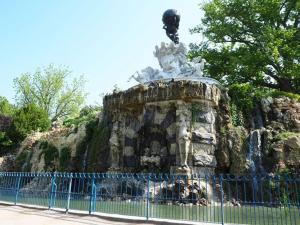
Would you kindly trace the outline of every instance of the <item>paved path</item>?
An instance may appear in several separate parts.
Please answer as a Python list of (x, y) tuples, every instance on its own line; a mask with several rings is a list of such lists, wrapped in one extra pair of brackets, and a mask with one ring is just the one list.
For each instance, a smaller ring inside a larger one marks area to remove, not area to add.
[[(84, 214), (80, 214), (72, 213), (66, 214), (62, 212), (51, 210), (19, 206), (8, 205), (0, 204), (0, 224), (7, 225), (70, 225), (97, 225), (101, 224), (108, 225), (132, 225), (134, 224), (141, 225), (145, 224), (150, 225), (156, 225), (160, 224), (164, 225), (177, 224), (197, 224), (195, 223), (185, 223), (181, 222), (177, 223), (166, 222), (152, 221), (147, 222), (143, 220), (131, 220), (123, 218), (111, 218), (100, 216), (93, 216)], [(196, 223), (198, 224), (205, 225), (205, 223)], [(213, 225), (213, 223), (208, 224)]]

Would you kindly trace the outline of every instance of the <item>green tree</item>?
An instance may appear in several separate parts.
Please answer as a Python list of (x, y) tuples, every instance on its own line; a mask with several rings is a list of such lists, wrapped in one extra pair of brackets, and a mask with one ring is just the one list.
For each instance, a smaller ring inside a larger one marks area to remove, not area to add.
[(202, 33), (205, 38), (205, 42), (198, 44), (191, 44), (190, 57), (202, 56), (207, 62), (205, 69), (208, 75), (221, 81), (227, 85), (242, 83), (247, 83), (256, 87), (264, 87), (300, 94), (300, 0), (212, 0), (202, 5), (204, 16), (202, 20), (202, 24), (192, 29), (192, 33)]
[(14, 80), (14, 85), (16, 92), (16, 99), (19, 106), (22, 106), (33, 103), (44, 109), (51, 119), (53, 121), (59, 118), (63, 119), (70, 116), (78, 115), (80, 107), (84, 102), (86, 94), (85, 95), (84, 88), (85, 81), (82, 75), (81, 77), (75, 78), (70, 82), (71, 71), (65, 67), (56, 67), (52, 64), (43, 69), (37, 69), (34, 74), (26, 73), (23, 74)]
[(51, 124), (51, 122), (49, 118), (47, 113), (41, 108), (33, 104), (29, 104), (25, 106), (24, 106), (17, 110), (16, 111), (13, 117), (13, 128), (11, 128), (10, 133), (15, 135), (9, 135), (12, 136), (18, 137), (17, 140), (24, 138), (30, 133), (34, 131), (45, 131), (49, 129)]
[(9, 131), (13, 123), (13, 121), (12, 117), (14, 113), (15, 109), (13, 105), (9, 103), (9, 101), (4, 97), (0, 96), (0, 156), (11, 150), (13, 148), (14, 144), (11, 139), (9, 135), (8, 136), (8, 131)]
[(11, 116), (14, 112), (15, 109), (13, 105), (9, 103), (9, 101), (4, 97), (0, 96), (0, 115), (9, 116)]

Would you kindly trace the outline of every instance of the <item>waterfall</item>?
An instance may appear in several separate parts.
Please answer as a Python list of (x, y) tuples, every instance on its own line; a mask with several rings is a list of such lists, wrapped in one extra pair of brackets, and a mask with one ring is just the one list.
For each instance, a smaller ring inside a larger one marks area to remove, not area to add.
[(246, 159), (246, 161), (250, 174), (253, 175), (253, 180), (251, 181), (251, 185), (253, 189), (253, 200), (254, 200), (258, 197), (260, 182), (261, 182), (256, 175), (260, 174), (264, 174), (265, 172), (264, 168), (262, 164), (262, 133), (263, 129), (256, 129), (250, 132), (249, 143), (248, 151)]
[(248, 149), (246, 160), (249, 171), (252, 174), (264, 173), (265, 172), (262, 164), (262, 133), (264, 129), (263, 117), (262, 114), (261, 110), (257, 107), (256, 107), (254, 113), (255, 111), (255, 117), (254, 115), (251, 123), (252, 129), (249, 136)]
[(85, 171), (86, 173), (87, 167), (87, 163), (88, 149), (89, 145), (87, 144), (84, 154), (83, 161), (83, 169), (82, 167), (84, 173)]
[(249, 139), (249, 144), (247, 156), (246, 158), (248, 167), (250, 171), (252, 174), (263, 173), (264, 171), (262, 164), (262, 145), (261, 141), (262, 137), (261, 133), (261, 129), (256, 129), (252, 131), (251, 131)]
[(258, 175), (260, 174), (264, 174), (265, 172), (264, 168), (262, 164), (263, 152), (263, 145), (262, 147), (263, 140), (263, 136), (265, 128), (264, 127), (264, 122), (262, 114), (262, 112), (257, 106), (254, 110), (255, 114), (252, 118), (251, 125), (252, 129), (249, 136), (248, 147), (248, 149), (246, 157), (246, 165), (248, 169), (248, 170), (253, 177), (253, 178), (249, 184), (253, 190), (253, 201), (258, 198), (259, 192), (259, 186), (261, 185), (261, 181)]

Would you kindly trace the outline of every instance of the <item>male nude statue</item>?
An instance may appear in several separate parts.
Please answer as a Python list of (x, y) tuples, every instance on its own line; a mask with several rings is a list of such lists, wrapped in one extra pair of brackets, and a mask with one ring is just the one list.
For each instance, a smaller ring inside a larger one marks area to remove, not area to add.
[(188, 164), (187, 163), (188, 155), (190, 151), (191, 135), (191, 133), (189, 129), (189, 124), (186, 118), (183, 114), (180, 114), (178, 124), (178, 141), (180, 156), (180, 163), (181, 169), (188, 170), (189, 170)]
[(113, 125), (111, 136), (109, 140), (110, 148), (111, 165), (110, 169), (118, 169), (119, 167), (119, 151), (120, 145), (119, 141), (118, 134), (117, 134), (119, 126), (118, 127), (118, 122), (115, 122)]

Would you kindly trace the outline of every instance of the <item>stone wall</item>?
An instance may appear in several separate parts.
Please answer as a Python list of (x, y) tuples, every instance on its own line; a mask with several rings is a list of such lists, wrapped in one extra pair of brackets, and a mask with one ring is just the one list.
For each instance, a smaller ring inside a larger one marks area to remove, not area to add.
[(157, 82), (146, 85), (140, 85), (124, 91), (105, 96), (104, 101), (104, 109), (105, 113), (110, 114), (112, 130), (110, 138), (110, 158), (111, 170), (118, 171), (122, 171), (167, 172), (197, 172), (205, 172), (214, 173), (214, 169), (217, 164), (215, 156), (216, 138), (216, 127), (215, 129), (216, 118), (221, 92), (220, 88), (214, 85), (190, 81), (172, 81), (170, 82)]

